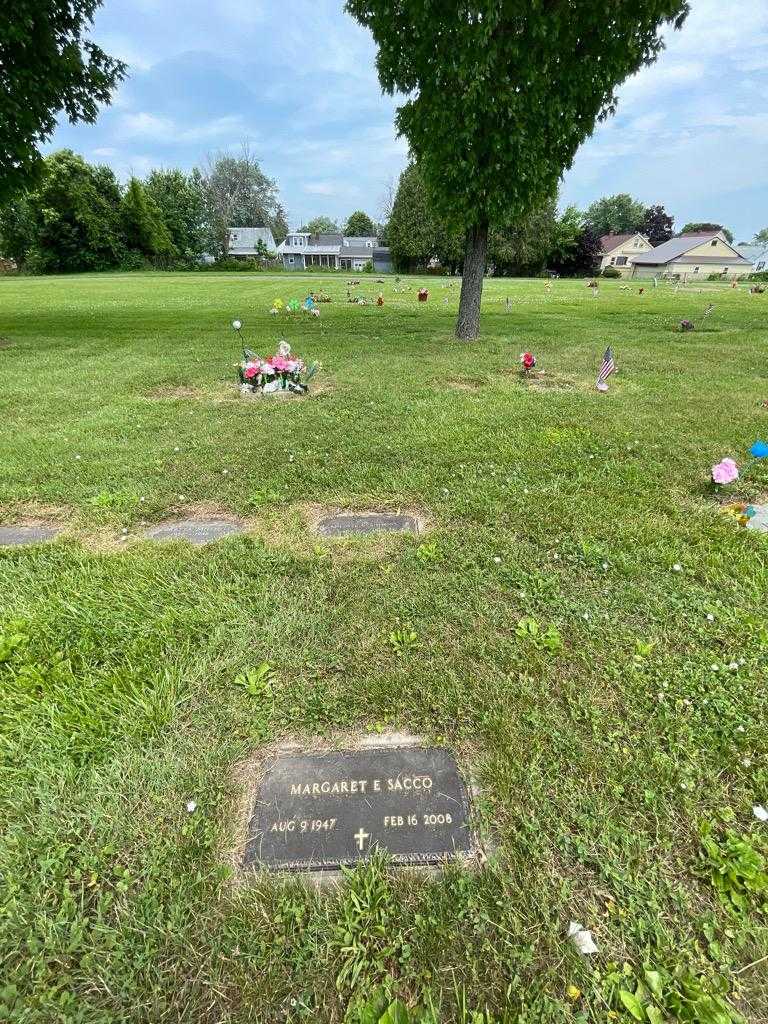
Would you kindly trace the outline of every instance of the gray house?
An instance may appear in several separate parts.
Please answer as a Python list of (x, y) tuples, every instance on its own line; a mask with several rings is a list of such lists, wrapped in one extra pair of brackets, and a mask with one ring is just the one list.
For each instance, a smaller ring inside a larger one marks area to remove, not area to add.
[(277, 248), (274, 238), (270, 229), (265, 227), (230, 227), (229, 232), (228, 255), (232, 257), (250, 257), (254, 258), (258, 256), (258, 243), (261, 241), (269, 253), (274, 253)]
[(390, 250), (378, 245), (378, 238), (345, 236), (337, 233), (317, 234), (295, 231), (290, 233), (277, 249), (286, 270), (300, 271), (312, 267), (324, 267), (334, 270), (363, 271), (370, 262), (376, 272), (387, 272), (391, 270)]

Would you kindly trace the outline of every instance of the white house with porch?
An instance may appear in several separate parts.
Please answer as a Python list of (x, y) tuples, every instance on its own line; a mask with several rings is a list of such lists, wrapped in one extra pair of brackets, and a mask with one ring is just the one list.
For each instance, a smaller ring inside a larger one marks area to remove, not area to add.
[(286, 270), (303, 270), (313, 267), (323, 267), (334, 270), (364, 271), (369, 262), (377, 272), (388, 272), (391, 268), (389, 249), (379, 245), (377, 237), (356, 237), (333, 233), (310, 234), (306, 232), (294, 231), (288, 234), (286, 239), (276, 248)]

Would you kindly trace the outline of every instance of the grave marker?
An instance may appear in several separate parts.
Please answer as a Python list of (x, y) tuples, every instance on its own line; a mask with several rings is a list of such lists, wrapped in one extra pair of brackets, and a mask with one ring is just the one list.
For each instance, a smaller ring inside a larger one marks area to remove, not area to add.
[(0, 525), (0, 546), (21, 546), (41, 543), (51, 540), (56, 537), (59, 532), (56, 528), (37, 526)]
[(195, 545), (204, 545), (228, 536), (243, 533), (243, 527), (231, 521), (211, 519), (213, 520), (185, 520), (161, 524), (146, 531), (143, 535), (145, 539), (157, 541), (186, 541)]
[(336, 870), (368, 858), (376, 848), (389, 852), (394, 865), (429, 865), (472, 854), (473, 844), (469, 821), (469, 796), (451, 751), (441, 747), (406, 746), (334, 752), (278, 754), (269, 765), (259, 785), (250, 820), (243, 866), (273, 870), (306, 871)]
[(317, 525), (316, 532), (322, 536), (331, 537), (337, 537), (356, 534), (365, 534), (377, 532), (403, 532), (420, 533), (420, 523), (414, 516), (401, 514), (379, 513), (348, 513), (322, 518)]

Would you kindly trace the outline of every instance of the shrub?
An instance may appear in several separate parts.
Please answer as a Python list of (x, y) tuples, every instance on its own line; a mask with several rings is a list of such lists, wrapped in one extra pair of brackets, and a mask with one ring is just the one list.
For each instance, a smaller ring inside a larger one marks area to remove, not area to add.
[(722, 272), (713, 272), (708, 275), (707, 280), (710, 281), (715, 281), (722, 280), (724, 276)]
[(604, 268), (601, 275), (605, 278), (620, 278), (621, 274), (619, 270), (614, 267), (609, 265)]
[(373, 260), (368, 260), (365, 265), (363, 269), (363, 273), (373, 273), (374, 269)]
[(130, 250), (123, 255), (118, 268), (122, 271), (134, 271), (150, 269), (151, 265), (140, 251)]
[(768, 282), (768, 271), (761, 271), (749, 275), (749, 281)]

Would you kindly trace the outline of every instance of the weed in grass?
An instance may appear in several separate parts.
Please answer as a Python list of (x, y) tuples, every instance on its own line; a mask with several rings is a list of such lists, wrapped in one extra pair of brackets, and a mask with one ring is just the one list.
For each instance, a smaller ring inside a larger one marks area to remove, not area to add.
[(766, 859), (758, 843), (747, 836), (740, 836), (730, 828), (719, 834), (711, 822), (705, 822), (701, 828), (701, 840), (700, 869), (712, 883), (721, 902), (726, 906), (741, 913), (751, 909), (768, 913), (768, 876)]
[(342, 894), (341, 918), (335, 925), (330, 943), (337, 949), (339, 965), (336, 974), (336, 987), (340, 990), (353, 990), (359, 985), (375, 983), (388, 974), (401, 958), (410, 955), (405, 935), (394, 930), (393, 895), (387, 869), (386, 855), (376, 850), (368, 862), (353, 869), (342, 869), (345, 881)]
[(556, 654), (562, 651), (563, 644), (560, 632), (554, 624), (550, 624), (546, 629), (542, 629), (537, 620), (530, 616), (520, 619), (514, 633), (518, 639), (536, 650), (545, 650), (552, 654)]
[(399, 656), (404, 656), (415, 652), (419, 646), (419, 640), (418, 635), (407, 623), (390, 632), (387, 642), (393, 651)]
[(631, 1020), (656, 1024), (672, 1021), (682, 1024), (744, 1024), (744, 1018), (729, 1001), (730, 989), (726, 978), (716, 974), (699, 974), (684, 968), (672, 972), (656, 967), (638, 971), (626, 962), (620, 970), (609, 971), (604, 981), (604, 988), (612, 1005), (628, 1014)]
[(416, 549), (415, 555), (419, 562), (426, 564), (438, 561), (442, 557), (437, 541), (430, 541), (428, 542), (422, 542)]

